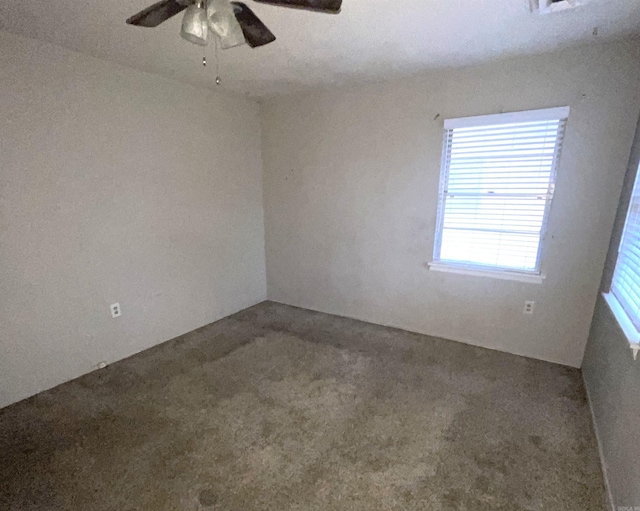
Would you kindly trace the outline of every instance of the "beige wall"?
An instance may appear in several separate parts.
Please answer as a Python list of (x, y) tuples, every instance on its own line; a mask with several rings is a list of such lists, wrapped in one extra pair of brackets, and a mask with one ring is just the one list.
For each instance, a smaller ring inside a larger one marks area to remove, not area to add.
[[(438, 72), (412, 79), (329, 92), (317, 92), (266, 101), (262, 110), (264, 182), (262, 191), (259, 112), (255, 102), (190, 87), (0, 31), (0, 407), (94, 369), (100, 361), (112, 362), (225, 316), (266, 298), (262, 193), (265, 199), (269, 296), (275, 300), (578, 366), (581, 360), (593, 305), (640, 101), (638, 48), (620, 44), (589, 47), (463, 70)], [(425, 266), (432, 250), (443, 118), (561, 105), (572, 107), (551, 221), (545, 270), (548, 276), (542, 285), (430, 272)], [(535, 316), (521, 315), (524, 299), (538, 302)], [(120, 301), (124, 316), (111, 320), (108, 304)]]
[(584, 360), (583, 371), (597, 430), (598, 440), (610, 497), (615, 508), (640, 506), (640, 444), (638, 440), (638, 425), (640, 421), (640, 358), (634, 362), (628, 342), (605, 301), (599, 296)]
[[(611, 500), (613, 509), (640, 507), (640, 443), (638, 437), (640, 418), (640, 358), (634, 362), (628, 342), (617, 321), (603, 298), (598, 298), (583, 363), (583, 375), (589, 395)], [(601, 285), (601, 291), (609, 291), (634, 182), (640, 163), (640, 126), (639, 122), (619, 205)]]
[[(389, 325), (569, 365), (580, 366), (640, 103), (639, 47), (622, 44), (584, 46), (549, 55), (519, 58), (481, 67), (431, 73), (421, 77), (330, 92), (321, 91), (265, 101), (262, 109), (264, 186), (268, 296), (273, 300)], [(554, 203), (551, 211), (543, 269), (547, 277), (542, 285), (429, 271), (426, 266), (432, 254), (444, 119), (567, 105), (571, 108)], [(537, 301), (533, 317), (521, 314), (526, 299)]]
[[(206, 324), (265, 299), (264, 246), (261, 182), (259, 109), (257, 103), (199, 89), (0, 32), (0, 407), (94, 369), (100, 361), (112, 362)], [(109, 304), (120, 301), (124, 315), (117, 319), (110, 318)]]

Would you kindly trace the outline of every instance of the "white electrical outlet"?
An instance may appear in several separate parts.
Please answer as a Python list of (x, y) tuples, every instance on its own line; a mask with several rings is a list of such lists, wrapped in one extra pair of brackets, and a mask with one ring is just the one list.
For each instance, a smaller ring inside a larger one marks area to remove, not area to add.
[(525, 301), (523, 312), (523, 314), (532, 315), (534, 312), (535, 301)]
[(120, 317), (121, 315), (121, 308), (119, 303), (115, 303), (110, 305), (110, 307), (112, 318)]

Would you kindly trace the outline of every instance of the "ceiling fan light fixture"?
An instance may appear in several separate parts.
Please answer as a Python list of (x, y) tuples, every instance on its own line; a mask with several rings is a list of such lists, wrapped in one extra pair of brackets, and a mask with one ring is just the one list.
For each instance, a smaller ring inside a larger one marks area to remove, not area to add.
[(196, 3), (189, 6), (186, 10), (182, 21), (181, 36), (186, 40), (196, 45), (205, 46), (208, 44), (208, 33), (207, 14), (202, 2), (198, 0)]
[[(276, 37), (246, 4), (237, 0), (159, 0), (126, 20), (127, 24), (144, 27), (156, 27), (186, 9), (182, 23), (181, 36), (189, 42), (204, 46), (208, 44), (209, 32), (220, 40), (222, 49), (231, 48), (245, 43), (253, 49), (275, 42)], [(255, 0), (262, 3), (282, 7), (291, 7), (336, 14), (340, 12), (342, 0)], [(533, 3), (548, 2), (552, 4), (586, 2), (591, 0), (528, 0)]]
[(219, 37), (222, 49), (226, 49), (245, 44), (245, 38), (241, 27), (236, 18), (233, 7), (228, 0), (208, 0), (206, 14), (210, 30)]

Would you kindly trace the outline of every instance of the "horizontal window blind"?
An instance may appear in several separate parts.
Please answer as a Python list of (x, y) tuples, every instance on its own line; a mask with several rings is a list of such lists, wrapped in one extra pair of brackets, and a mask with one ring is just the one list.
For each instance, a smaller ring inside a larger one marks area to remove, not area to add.
[(617, 261), (611, 286), (611, 291), (629, 317), (636, 328), (640, 331), (640, 191), (637, 177), (636, 179), (619, 249)]
[(561, 149), (568, 109), (553, 109), (548, 111), (540, 111), (505, 114), (501, 124), (500, 115), (487, 117), (492, 124), (482, 124), (482, 118), (446, 121), (445, 130), (437, 233), (433, 260), (469, 266), (539, 273), (541, 241), (554, 189), (556, 169)]

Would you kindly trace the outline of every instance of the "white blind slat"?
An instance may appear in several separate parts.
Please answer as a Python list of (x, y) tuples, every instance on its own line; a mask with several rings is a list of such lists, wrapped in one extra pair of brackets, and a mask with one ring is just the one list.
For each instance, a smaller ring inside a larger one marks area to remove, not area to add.
[(618, 257), (611, 286), (611, 291), (614, 295), (635, 327), (640, 331), (640, 192), (637, 178), (636, 178), (618, 253)]
[(556, 169), (562, 144), (568, 108), (554, 109), (445, 121), (445, 130), (438, 216), (438, 229), (434, 251), (434, 260), (490, 268), (539, 272), (540, 247), (550, 203), (553, 196)]

